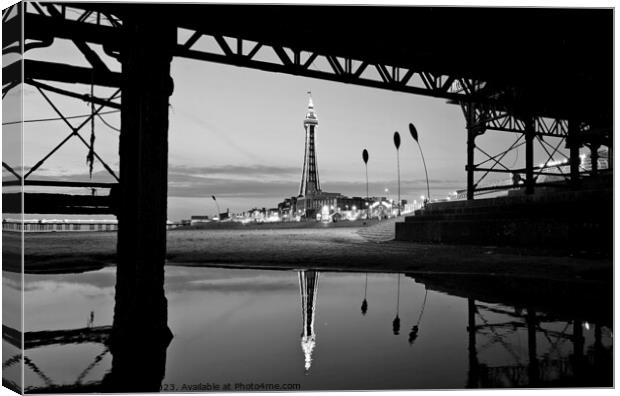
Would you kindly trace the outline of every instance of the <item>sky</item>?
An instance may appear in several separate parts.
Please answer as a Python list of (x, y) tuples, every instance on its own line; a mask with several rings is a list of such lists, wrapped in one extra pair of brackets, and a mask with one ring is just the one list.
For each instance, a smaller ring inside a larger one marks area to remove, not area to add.
[[(426, 181), (419, 149), (409, 134), (408, 124), (413, 123), (418, 131), (428, 170), (432, 198), (442, 198), (452, 191), (466, 187), (466, 136), (465, 121), (460, 107), (438, 99), (409, 94), (199, 61), (175, 58), (171, 66), (175, 87), (170, 99), (169, 130), (168, 219), (179, 220), (195, 215), (215, 215), (217, 210), (211, 196), (215, 195), (221, 209), (239, 212), (255, 207), (276, 207), (279, 202), (298, 193), (303, 161), (305, 131), (303, 121), (308, 105), (307, 91), (311, 91), (319, 123), (316, 134), (318, 172), (323, 191), (338, 192), (351, 196), (365, 196), (365, 178), (362, 150), (369, 150), (368, 174), (370, 195), (397, 198), (397, 154), (393, 142), (394, 131), (401, 133), (400, 162), (401, 198), (412, 201), (426, 194)], [(30, 177), (40, 179), (89, 180), (85, 146), (74, 136)], [(24, 127), (24, 167), (29, 168), (71, 132), (62, 121), (26, 123)], [(118, 170), (118, 130), (121, 121), (118, 113), (110, 113), (95, 122), (95, 150), (113, 169)], [(29, 58), (87, 66), (86, 60), (70, 41), (56, 40), (53, 46), (27, 52)], [(35, 88), (24, 86), (24, 120), (58, 116)], [(53, 94), (48, 95), (64, 115), (81, 115), (90, 113), (90, 105), (82, 101)], [(493, 138), (477, 140), (487, 152), (501, 151), (517, 137), (511, 134), (495, 134)], [(94, 181), (114, 181), (96, 161), (93, 176)], [(112, 70), (120, 71), (119, 63), (105, 55), (100, 47), (93, 46)], [(52, 83), (80, 93), (89, 93), (90, 86)], [(506, 163), (522, 161), (524, 154), (509, 153)], [(94, 94), (103, 97), (111, 94), (113, 90), (97, 87)], [(90, 139), (91, 128), (89, 123), (80, 132), (86, 140)], [(487, 178), (490, 183), (506, 178), (500, 175)], [(82, 119), (71, 119), (77, 126)], [(3, 150), (3, 156), (10, 159), (10, 154)], [(206, 48), (210, 43), (198, 43)], [(4, 122), (11, 120), (5, 115)]]

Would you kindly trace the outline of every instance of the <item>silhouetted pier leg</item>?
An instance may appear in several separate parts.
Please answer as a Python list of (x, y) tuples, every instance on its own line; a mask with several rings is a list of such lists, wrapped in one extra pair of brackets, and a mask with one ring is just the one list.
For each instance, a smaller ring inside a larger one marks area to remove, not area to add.
[(525, 122), (525, 178), (526, 194), (534, 194), (534, 186), (535, 182), (534, 177), (534, 146), (533, 146), (535, 135), (535, 128), (534, 121), (532, 118), (528, 118), (524, 120)]
[(595, 324), (594, 327), (594, 348), (596, 352), (600, 354), (600, 352), (603, 348), (602, 347), (602, 333), (600, 324)]
[(476, 146), (475, 141), (476, 137), (482, 133), (476, 119), (475, 106), (474, 104), (467, 104), (467, 118), (466, 122), (467, 126), (467, 163), (466, 167), (467, 177), (467, 200), (474, 200), (475, 181), (474, 183), (475, 159), (475, 150)]
[(171, 339), (171, 333), (167, 324), (167, 302), (164, 292), (164, 266), (166, 250), (168, 125), (168, 106), (173, 87), (170, 71), (173, 47), (176, 43), (176, 28), (169, 26), (162, 16), (134, 12), (123, 17), (124, 43), (122, 54), (123, 83), (120, 146), (120, 171), (118, 253), (116, 299), (111, 347), (113, 356), (112, 369), (106, 381), (111, 390), (157, 392), (164, 374), (166, 349)]
[(467, 164), (466, 168), (467, 174), (467, 200), (474, 200), (474, 191), (475, 187), (474, 182), (474, 159), (475, 139), (476, 135), (474, 131), (468, 130), (467, 145)]
[(579, 151), (580, 147), (579, 136), (579, 128), (578, 123), (574, 120), (570, 120), (568, 124), (568, 131), (567, 144), (569, 148), (570, 176), (571, 183), (573, 187), (577, 187), (579, 184), (579, 170), (580, 162)]
[(610, 135), (609, 141), (610, 139), (610, 141), (607, 145), (608, 149), (607, 166), (609, 171), (611, 171), (614, 167), (614, 163), (613, 159), (614, 149), (613, 136)]
[(529, 384), (532, 386), (536, 386), (539, 381), (539, 368), (537, 356), (536, 327), (537, 323), (536, 314), (531, 308), (528, 308), (526, 320), (527, 324), (528, 340), (528, 353), (529, 363), (528, 368)]
[(590, 153), (591, 161), (591, 176), (597, 176), (598, 172), (598, 161), (599, 157), (598, 152), (600, 145), (592, 143), (590, 146), (590, 150), (591, 154)]
[(476, 332), (477, 334), (475, 317), (476, 309), (474, 299), (468, 298), (468, 324), (467, 328), (469, 339), (468, 350), (469, 364), (469, 368), (466, 388), (479, 388), (479, 365), (477, 357), (476, 338)]
[(580, 320), (575, 320), (573, 323), (573, 367), (574, 375), (578, 383), (582, 382), (581, 381), (583, 372), (584, 350), (585, 339), (584, 339), (582, 323)]
[(599, 324), (594, 324), (594, 341), (593, 345), (594, 361), (594, 366), (591, 370), (595, 375), (595, 379), (591, 380), (590, 384), (606, 384), (601, 386), (613, 386), (613, 364), (612, 362), (613, 358), (611, 354), (606, 354), (602, 341), (602, 326)]

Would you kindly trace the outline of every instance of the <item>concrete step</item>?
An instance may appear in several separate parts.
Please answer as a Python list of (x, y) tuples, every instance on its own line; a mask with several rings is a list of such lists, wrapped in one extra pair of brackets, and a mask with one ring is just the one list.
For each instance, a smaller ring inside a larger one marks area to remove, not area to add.
[(611, 188), (587, 191), (576, 191), (550, 194), (541, 197), (529, 196), (507, 197), (467, 201), (441, 202), (432, 204), (425, 210), (417, 212), (415, 216), (408, 216), (402, 224), (396, 224), (396, 240), (401, 241), (444, 243), (489, 244), (501, 245), (557, 247), (605, 252), (613, 250), (613, 196)]
[(358, 234), (367, 240), (373, 242), (385, 242), (389, 241), (394, 240), (395, 236), (395, 224), (403, 222), (403, 217), (399, 218), (394, 218), (382, 221), (378, 223), (371, 226), (365, 227), (357, 231)]

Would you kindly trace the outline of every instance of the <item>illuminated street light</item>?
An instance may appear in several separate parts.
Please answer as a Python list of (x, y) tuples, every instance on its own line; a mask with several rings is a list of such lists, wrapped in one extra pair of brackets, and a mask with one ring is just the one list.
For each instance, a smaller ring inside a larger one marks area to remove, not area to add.
[(418, 133), (415, 127), (412, 123), (409, 123), (409, 127), (410, 133), (412, 137), (418, 145), (421, 155), (425, 171), (427, 186), (427, 192), (428, 198), (430, 201), (430, 190), (428, 174), (426, 165), (421, 146), (419, 142)]
[(217, 209), (218, 213), (217, 211), (217, 217), (219, 221), (221, 211), (218, 203), (215, 196), (213, 195), (212, 194), (212, 198), (215, 202)]

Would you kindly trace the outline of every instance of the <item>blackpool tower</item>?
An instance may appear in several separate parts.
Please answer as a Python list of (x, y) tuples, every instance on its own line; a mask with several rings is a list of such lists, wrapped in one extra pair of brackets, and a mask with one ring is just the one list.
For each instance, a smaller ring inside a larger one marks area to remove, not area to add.
[(321, 192), (318, 173), (316, 156), (315, 141), (315, 131), (318, 121), (315, 111), (310, 91), (308, 91), (309, 97), (308, 109), (303, 123), (305, 131), (305, 149), (304, 162), (300, 187), (299, 197), (316, 194)]

